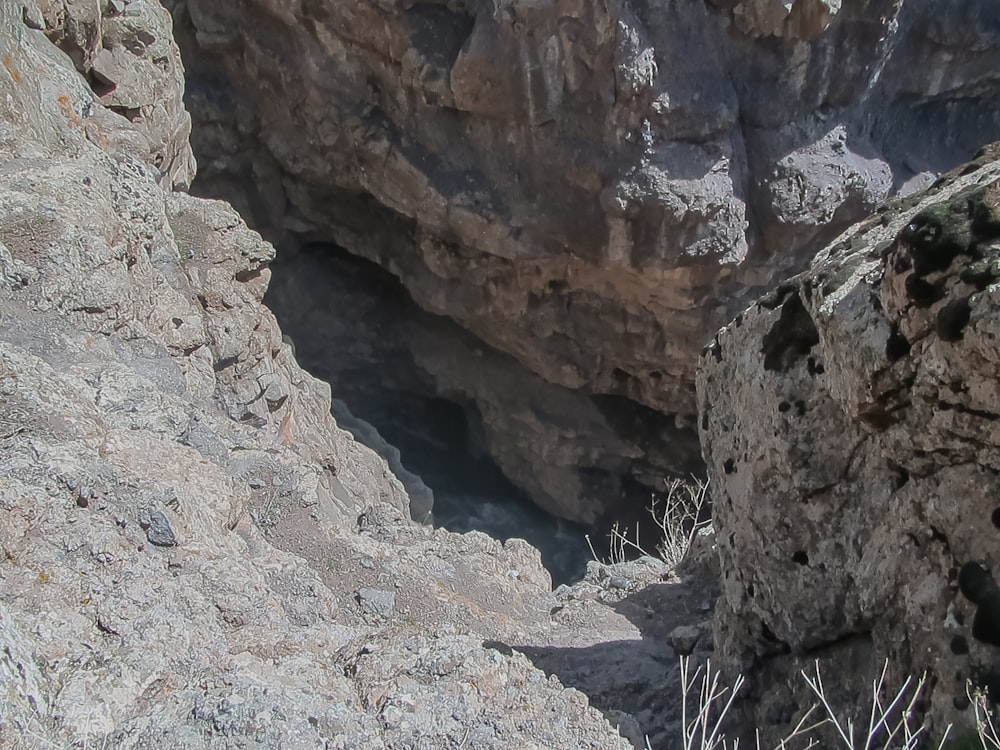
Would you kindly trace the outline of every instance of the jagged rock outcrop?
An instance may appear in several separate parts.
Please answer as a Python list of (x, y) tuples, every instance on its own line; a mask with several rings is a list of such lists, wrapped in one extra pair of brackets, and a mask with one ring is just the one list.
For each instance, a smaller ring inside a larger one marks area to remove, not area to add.
[[(716, 641), (725, 656), (745, 667), (753, 663), (760, 682), (772, 686), (758, 704), (758, 720), (786, 720), (803, 705), (777, 686), (804, 660), (823, 659), (833, 684), (874, 674), (887, 657), (896, 675), (929, 673), (928, 702), (940, 733), (945, 718), (970, 727), (965, 680), (996, 689), (999, 666), (991, 578), (999, 572), (1000, 394), (997, 363), (1000, 358), (1000, 144), (995, 144), (966, 166), (940, 179), (929, 191), (887, 204), (821, 251), (810, 268), (756, 303), (719, 332), (703, 355), (699, 371), (700, 429), (711, 478), (724, 589), (716, 614)], [(984, 586), (962, 584), (962, 578), (976, 577), (979, 565), (985, 566)]]
[[(170, 3), (187, 40), (186, 55), (194, 70), (190, 100), (201, 127), (197, 150), (205, 156), (200, 191), (233, 199), (262, 231), (279, 241), (334, 242), (391, 270), (427, 310), (450, 316), (491, 346), (510, 355), (587, 411), (591, 394), (625, 398), (652, 412), (640, 430), (676, 421), (679, 442), (694, 446), (694, 363), (705, 340), (767, 286), (804, 266), (814, 249), (895, 193), (917, 190), (1000, 134), (1000, 116), (993, 104), (1000, 85), (1000, 41), (990, 0), (966, 0), (960, 12), (942, 13), (934, 0), (739, 0), (603, 0), (395, 2), (352, 0), (322, 6), (255, 0), (238, 5), (191, 0)], [(619, 503), (617, 491), (588, 493), (579, 473), (607, 471), (596, 465), (543, 459), (533, 439), (497, 440), (508, 474), (523, 486), (546, 474), (549, 484), (583, 488), (580, 519), (595, 505)], [(614, 425), (593, 442), (625, 445), (625, 474), (642, 480), (678, 465), (635, 444)], [(565, 500), (534, 483), (537, 501), (566, 515)], [(549, 452), (586, 457), (589, 435), (580, 435), (573, 449)], [(485, 393), (477, 399), (502, 410), (504, 399)]]
[[(183, 103), (184, 73), (177, 47), (174, 43), (170, 16), (156, 0), (109, 0), (105, 2), (84, 2), (80, 0), (27, 0), (22, 3), (25, 22), (32, 28), (43, 30), (52, 42), (69, 55), (79, 72), (86, 77), (101, 106), (88, 103), (88, 111), (79, 113), (67, 109), (67, 114), (88, 127), (104, 148), (137, 155), (162, 172), (167, 185), (187, 186), (194, 177), (194, 160), (188, 138), (191, 130), (190, 117)], [(126, 129), (115, 122), (119, 117), (127, 119), (134, 126)]]
[[(482, 747), (630, 747), (583, 695), (534, 668), (519, 649), (581, 643), (580, 622), (594, 623), (587, 645), (604, 636), (642, 643), (642, 630), (595, 599), (559, 607), (536, 550), (516, 539), (502, 545), (482, 534), (453, 535), (410, 522), (407, 496), (383, 460), (339, 430), (330, 415), (330, 389), (299, 369), (270, 312), (261, 304), (274, 251), (228, 205), (169, 191), (190, 174), (186, 146), (165, 130), (115, 114), (111, 74), (85, 79), (109, 44), (117, 21), (176, 56), (155, 5), (138, 2), (66, 5), (66, 14), (39, 16), (33, 3), (0, 3), (0, 519), (0, 745), (7, 747)], [(121, 58), (123, 81), (147, 68), (141, 55)], [(49, 41), (85, 53), (72, 60)], [(73, 15), (99, 6), (101, 17)], [(622, 676), (637, 673), (625, 660)], [(178, 88), (165, 101), (180, 102)]]

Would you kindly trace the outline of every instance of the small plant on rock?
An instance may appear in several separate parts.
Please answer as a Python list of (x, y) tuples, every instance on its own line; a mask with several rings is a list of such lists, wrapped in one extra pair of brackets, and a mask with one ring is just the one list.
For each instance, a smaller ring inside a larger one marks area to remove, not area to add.
[[(849, 750), (914, 750), (925, 745), (924, 734), (925, 726), (918, 722), (916, 707), (927, 678), (907, 678), (898, 690), (887, 689), (888, 661), (877, 679), (873, 680), (870, 700), (866, 705), (868, 724), (860, 727), (837, 713), (829, 703), (817, 662), (812, 673), (802, 670), (801, 676), (817, 700), (802, 716), (789, 734), (774, 746), (774, 750), (806, 750), (822, 745), (815, 732), (822, 727), (827, 727), (827, 742), (821, 746), (840, 747)], [(739, 750), (740, 741), (728, 739), (724, 731), (726, 719), (745, 680), (739, 675), (730, 688), (723, 685), (719, 670), (714, 670), (710, 661), (692, 672), (689, 658), (680, 657), (682, 708), (682, 746), (684, 750)], [(1000, 742), (987, 699), (981, 692), (970, 696), (975, 706), (978, 738), (984, 750), (1000, 750)], [(950, 724), (935, 747), (939, 750), (946, 750), (951, 728)], [(762, 750), (759, 732), (755, 744), (755, 750)]]
[(967, 686), (967, 692), (974, 708), (976, 723), (976, 730), (983, 750), (1000, 750), (1000, 740), (995, 717), (990, 708), (989, 698), (983, 690), (973, 689), (970, 682)]
[[(704, 517), (706, 509), (708, 481), (692, 477), (688, 480), (678, 479), (665, 480), (665, 488), (663, 493), (653, 495), (648, 510), (661, 532), (661, 539), (655, 547), (655, 554), (649, 552), (641, 545), (638, 523), (631, 533), (616, 522), (613, 526), (610, 533), (610, 564), (622, 563), (636, 554), (659, 558), (672, 568), (682, 562), (699, 532), (711, 526), (711, 520)], [(599, 559), (592, 547), (590, 548), (595, 559)]]

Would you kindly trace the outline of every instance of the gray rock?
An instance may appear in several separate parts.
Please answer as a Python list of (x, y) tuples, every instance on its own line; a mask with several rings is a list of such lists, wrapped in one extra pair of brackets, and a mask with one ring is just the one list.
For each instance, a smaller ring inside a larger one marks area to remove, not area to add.
[(391, 618), (395, 607), (395, 594), (390, 591), (379, 590), (367, 588), (362, 588), (358, 590), (357, 597), (358, 602), (362, 610), (382, 618), (387, 619)]
[(680, 656), (688, 656), (692, 654), (702, 635), (699, 627), (692, 625), (681, 625), (671, 631), (668, 637), (668, 641), (676, 653)]
[(157, 546), (166, 547), (172, 547), (177, 545), (177, 540), (174, 532), (166, 516), (160, 511), (154, 511), (149, 514), (149, 525), (146, 529), (146, 535), (149, 542)]
[[(973, 162), (939, 180), (930, 190), (890, 203), (819, 251), (811, 268), (758, 301), (718, 334), (701, 359), (698, 381), (703, 445), (711, 476), (716, 535), (724, 584), (715, 619), (715, 641), (724, 658), (741, 665), (753, 658), (767, 683), (795, 685), (794, 671), (819, 654), (830, 690), (854, 691), (889, 658), (895, 674), (929, 674), (925, 697), (935, 726), (965, 720), (958, 712), (965, 676), (980, 673), (995, 657), (969, 638), (974, 606), (955, 590), (955, 572), (971, 560), (1000, 571), (995, 541), (1000, 451), (994, 417), (1000, 410), (995, 363), (999, 358), (997, 280), (1000, 276), (1000, 148), (994, 143)], [(957, 638), (973, 643), (967, 654), (951, 645)]]

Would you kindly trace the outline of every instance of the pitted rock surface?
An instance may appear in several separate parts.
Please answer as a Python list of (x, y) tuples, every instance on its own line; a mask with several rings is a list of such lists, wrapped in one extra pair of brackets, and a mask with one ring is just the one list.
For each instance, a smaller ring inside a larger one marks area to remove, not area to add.
[(886, 205), (821, 251), (810, 269), (762, 299), (719, 332), (702, 357), (699, 373), (700, 427), (712, 482), (723, 582), (714, 635), (725, 657), (742, 664), (757, 663), (761, 686), (802, 659), (828, 659), (839, 679), (852, 680), (842, 666), (851, 662), (864, 674), (874, 674), (887, 657), (898, 674), (931, 674), (928, 698), (938, 732), (946, 720), (969, 726), (964, 680), (988, 684), (1000, 664), (995, 648), (975, 624), (991, 621), (992, 594), (973, 595), (988, 602), (982, 619), (975, 615), (975, 601), (959, 593), (959, 570), (973, 562), (995, 575), (1000, 566), (997, 550), (1000, 391), (997, 380), (1000, 257), (1000, 149), (994, 144), (968, 165), (942, 178), (929, 191)]

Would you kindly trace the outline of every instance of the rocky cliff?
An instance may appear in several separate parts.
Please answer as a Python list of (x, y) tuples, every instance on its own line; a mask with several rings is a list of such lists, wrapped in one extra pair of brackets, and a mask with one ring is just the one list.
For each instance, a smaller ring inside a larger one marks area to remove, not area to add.
[(783, 686), (801, 665), (820, 658), (837, 681), (862, 691), (858, 675), (872, 675), (887, 657), (896, 675), (929, 674), (928, 704), (939, 734), (947, 720), (969, 727), (966, 679), (998, 695), (1000, 597), (996, 588), (1000, 484), (998, 359), (1000, 309), (1000, 144), (994, 144), (975, 161), (937, 181), (929, 191), (886, 205), (819, 252), (810, 269), (755, 303), (718, 334), (703, 355), (699, 372), (700, 430), (713, 484), (715, 518), (723, 576), (723, 594), (716, 612), (716, 640), (725, 657), (753, 670), (758, 680), (757, 721), (780, 724), (806, 705)]
[[(536, 551), (520, 540), (501, 544), (480, 534), (454, 535), (411, 523), (408, 496), (382, 460), (338, 428), (330, 415), (330, 390), (298, 367), (270, 312), (261, 304), (274, 251), (228, 205), (171, 191), (192, 178), (180, 65), (166, 12), (154, 2), (0, 2), (0, 745), (7, 747), (561, 747), (630, 748), (580, 692), (537, 670), (513, 644), (547, 668), (573, 676), (574, 652), (608, 640), (634, 647), (588, 661), (608, 664), (598, 679), (582, 677), (602, 711), (642, 740), (634, 720), (621, 713), (624, 686), (663, 680), (664, 644), (643, 639), (648, 608), (623, 602), (634, 584), (613, 588), (599, 565), (590, 584), (555, 597)], [(631, 706), (652, 733), (670, 718), (648, 702)], [(654, 581), (667, 573), (654, 565), (644, 568)]]
[[(815, 249), (890, 196), (922, 188), (1000, 133), (995, 100), (1000, 84), (1000, 37), (991, 0), (964, 0), (943, 13), (935, 0), (698, 0), (469, 0), (309, 4), (253, 0), (238, 5), (189, 0), (172, 4), (192, 70), (190, 103), (201, 126), (195, 144), (204, 161), (199, 191), (231, 198), (283, 249), (304, 240), (335, 243), (392, 271), (424, 308), (450, 317), (528, 370), (514, 388), (479, 378), (460, 387), (483, 415), (494, 454), (506, 472), (555, 513), (589, 522), (617, 506), (630, 478), (652, 486), (667, 471), (693, 467), (694, 363), (704, 341), (766, 287), (803, 267)], [(592, 415), (567, 425), (535, 406), (555, 386), (572, 413)]]

